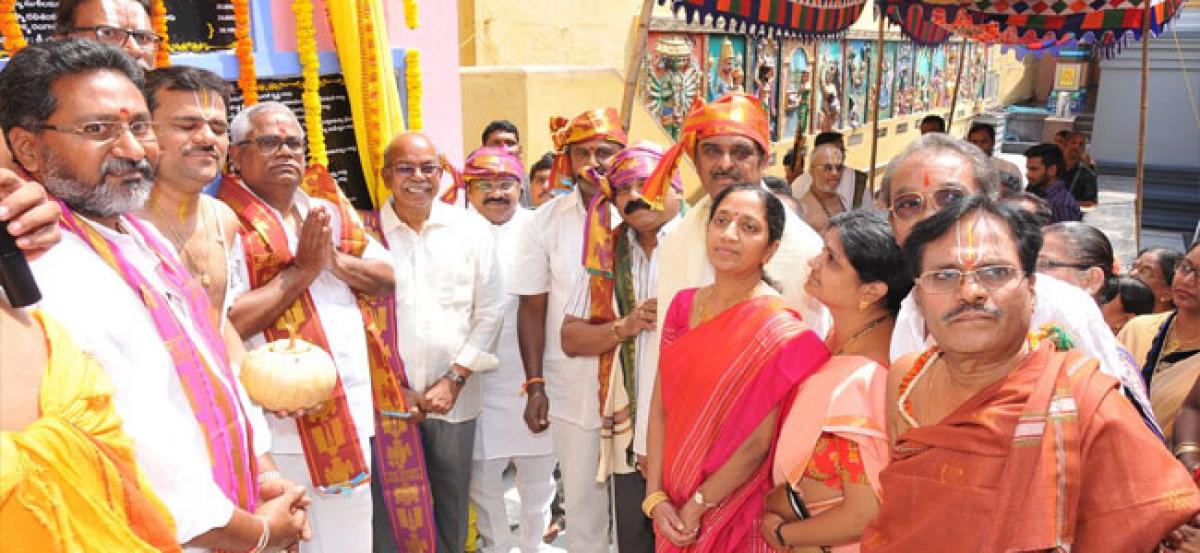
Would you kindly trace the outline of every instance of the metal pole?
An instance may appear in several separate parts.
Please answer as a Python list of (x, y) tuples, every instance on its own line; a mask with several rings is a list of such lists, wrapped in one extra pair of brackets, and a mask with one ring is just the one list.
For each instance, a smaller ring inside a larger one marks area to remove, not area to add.
[(1145, 156), (1146, 126), (1148, 103), (1148, 45), (1150, 37), (1150, 23), (1151, 13), (1149, 3), (1144, 3), (1143, 8), (1143, 14), (1141, 44), (1141, 72), (1139, 120), (1136, 175), (1135, 206), (1135, 240), (1136, 250), (1141, 250), (1141, 245), (1145, 167)]
[(879, 16), (877, 41), (876, 64), (874, 79), (874, 89), (871, 132), (870, 164), (868, 169), (870, 173), (869, 186), (871, 198), (875, 198), (875, 184), (879, 117), (884, 46), (885, 15), (880, 11)]
[(955, 112), (959, 95), (959, 91), (965, 60), (967, 41), (963, 40), (960, 48), (957, 72), (949, 116), (948, 116), (946, 132), (950, 133), (955, 116)]
[(648, 38), (648, 25), (655, 0), (644, 0), (634, 36), (634, 42), (630, 59), (628, 60), (625, 78), (625, 84), (621, 108), (622, 123), (627, 132), (630, 128), (634, 97), (635, 96)]

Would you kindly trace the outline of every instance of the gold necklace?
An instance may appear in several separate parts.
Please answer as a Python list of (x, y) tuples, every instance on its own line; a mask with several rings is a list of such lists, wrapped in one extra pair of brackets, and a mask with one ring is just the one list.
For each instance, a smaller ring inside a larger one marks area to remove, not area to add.
[(886, 314), (873, 320), (852, 336), (835, 351), (834, 350), (833, 355), (839, 355), (855, 341), (869, 333), (884, 321), (891, 318), (891, 314)]
[[(201, 211), (208, 211), (202, 197), (197, 205), (196, 218), (196, 223), (191, 235), (183, 237), (181, 233), (163, 213), (160, 205), (152, 204), (154, 212), (163, 222), (162, 226), (178, 253), (181, 261), (189, 271), (206, 290), (211, 286), (211, 278), (208, 273), (209, 250), (210, 246), (207, 234), (207, 225), (201, 219)], [(186, 247), (186, 242), (199, 233), (204, 234), (200, 243), (202, 255), (200, 259), (196, 259)]]
[[(702, 289), (704, 297), (700, 298), (699, 313), (699, 322), (702, 323), (709, 320), (708, 304), (712, 297), (713, 290), (715, 285)], [(757, 283), (746, 295), (732, 304), (735, 305), (752, 297), (760, 287)]]

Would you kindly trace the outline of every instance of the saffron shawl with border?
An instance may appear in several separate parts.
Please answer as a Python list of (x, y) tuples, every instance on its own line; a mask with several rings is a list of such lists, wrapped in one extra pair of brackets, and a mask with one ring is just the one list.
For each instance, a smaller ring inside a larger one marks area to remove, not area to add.
[(891, 464), (881, 473), (884, 500), (879, 514), (863, 534), (862, 551), (996, 552), (1060, 550), (1093, 551), (1151, 551), (1165, 534), (1200, 511), (1200, 494), (1187, 473), (1140, 420), (1135, 410), (1120, 394), (1117, 381), (1099, 372), (1097, 362), (1076, 351), (1058, 352), (1045, 343), (1009, 375), (970, 398), (938, 424), (911, 429), (899, 437), (893, 449)]
[(32, 315), (44, 330), (48, 359), (38, 396), (39, 418), (21, 431), (0, 433), (0, 546), (4, 551), (57, 551), (107, 553), (179, 552), (172, 515), (153, 493), (135, 461), (132, 441), (124, 432), (112, 402), (114, 387), (98, 363), (79, 349), (61, 327), (35, 310)]
[[(665, 420), (663, 488), (674, 505), (686, 503), (707, 477), (718, 471), (769, 414), (778, 407), (781, 422), (797, 386), (818, 369), (830, 355), (822, 342), (778, 296), (760, 296), (742, 302), (690, 330), (687, 325), (696, 289), (680, 291), (671, 304), (663, 330), (660, 372), (660, 393)], [(686, 551), (690, 552), (769, 551), (756, 526), (770, 485), (771, 453), (745, 483), (702, 517), (698, 541), (682, 550), (663, 538), (656, 542), (658, 552)]]

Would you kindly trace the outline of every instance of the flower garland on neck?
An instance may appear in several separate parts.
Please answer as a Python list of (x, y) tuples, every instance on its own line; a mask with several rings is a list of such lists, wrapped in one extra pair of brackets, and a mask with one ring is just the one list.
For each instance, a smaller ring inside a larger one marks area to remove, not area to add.
[(232, 0), (235, 24), (236, 52), (239, 63), (239, 72), (238, 85), (243, 94), (243, 106), (250, 106), (258, 103), (257, 82), (253, 51), (253, 41), (251, 37), (249, 0)]
[(404, 0), (404, 8), (406, 25), (410, 29), (416, 29), (419, 23), (418, 18), (419, 13), (417, 0)]
[(323, 134), (322, 115), (322, 108), (319, 92), (320, 83), (319, 64), (315, 35), (313, 4), (311, 0), (295, 0), (292, 5), (296, 23), (297, 53), (300, 60), (303, 86), (302, 99), (303, 103), (310, 164), (328, 166), (328, 158)]
[(163, 39), (156, 53), (155, 65), (159, 68), (168, 67), (171, 65), (169, 45), (169, 39), (167, 21), (167, 11), (165, 6), (163, 0), (155, 0), (151, 8), (151, 20), (152, 26), (156, 34)]
[(405, 52), (405, 78), (407, 102), (408, 128), (413, 131), (421, 131), (423, 127), (422, 104), (423, 89), (422, 82), (422, 74), (420, 66), (420, 52), (416, 49), (410, 49)]
[(15, 0), (0, 0), (0, 32), (3, 36), (5, 49), (10, 57), (14, 55), (27, 45), (15, 11)]
[(380, 102), (380, 74), (378, 68), (379, 55), (376, 48), (376, 31), (372, 14), (371, 0), (356, 0), (356, 4), (359, 28), (359, 43), (362, 71), (363, 105), (366, 124), (367, 147), (372, 170), (382, 167), (382, 150)]

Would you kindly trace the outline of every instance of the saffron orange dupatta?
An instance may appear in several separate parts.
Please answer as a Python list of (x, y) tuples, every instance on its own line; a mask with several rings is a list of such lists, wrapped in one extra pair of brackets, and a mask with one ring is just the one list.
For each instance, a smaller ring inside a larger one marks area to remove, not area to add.
[[(708, 476), (719, 470), (771, 411), (780, 407), (780, 422), (798, 384), (815, 372), (830, 356), (822, 341), (802, 323), (800, 316), (776, 296), (760, 296), (742, 302), (689, 330), (687, 319), (696, 290), (692, 289), (679, 293), (672, 303), (664, 326), (660, 372), (660, 392), (665, 421), (663, 488), (675, 505), (687, 502)], [(678, 548), (664, 538), (657, 540), (658, 552), (770, 551), (755, 526), (764, 508), (764, 497), (770, 486), (771, 453), (742, 486), (703, 516), (698, 541), (685, 548)]]

